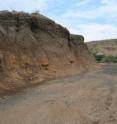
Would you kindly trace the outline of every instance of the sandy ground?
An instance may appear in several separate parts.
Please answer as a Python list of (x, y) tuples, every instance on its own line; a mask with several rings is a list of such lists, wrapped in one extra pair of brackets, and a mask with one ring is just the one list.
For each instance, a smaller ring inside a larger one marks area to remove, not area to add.
[(11, 96), (7, 96), (3, 98), (0, 98), (0, 124), (117, 124), (117, 64), (109, 64), (107, 65), (103, 65), (103, 67), (99, 70), (82, 75), (78, 75), (66, 78), (56, 79), (57, 80), (48, 81), (43, 85), (30, 89), (25, 90), (15, 95)]

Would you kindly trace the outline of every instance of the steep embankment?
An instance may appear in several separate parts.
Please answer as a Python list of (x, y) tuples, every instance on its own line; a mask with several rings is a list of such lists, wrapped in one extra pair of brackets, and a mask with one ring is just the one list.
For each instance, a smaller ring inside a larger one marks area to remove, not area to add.
[(22, 13), (12, 12), (0, 12), (0, 94), (3, 94), (7, 92), (16, 91), (17, 89), (29, 86), (33, 84), (37, 84), (41, 81), (61, 76), (66, 76), (74, 74), (81, 72), (86, 71), (91, 68), (94, 63), (95, 65), (95, 61), (93, 57), (89, 54), (87, 46), (83, 43), (84, 38), (82, 36), (70, 35), (69, 31), (61, 26), (55, 23), (55, 22), (40, 14), (33, 13), (33, 14)]

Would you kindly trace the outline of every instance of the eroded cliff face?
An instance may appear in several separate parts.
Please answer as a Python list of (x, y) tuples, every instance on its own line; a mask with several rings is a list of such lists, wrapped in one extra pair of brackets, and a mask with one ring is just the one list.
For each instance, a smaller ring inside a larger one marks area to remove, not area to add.
[(69, 31), (63, 27), (55, 23), (55, 22), (40, 14), (33, 13), (33, 14), (22, 13), (12, 12), (7, 12), (3, 11), (5, 12), (0, 12), (0, 94), (9, 93), (7, 92), (15, 91), (20, 88), (29, 86), (33, 84), (37, 84), (42, 81), (53, 78), (62, 76), (66, 76), (75, 74), (89, 70), (93, 66), (91, 65), (95, 65), (95, 61), (93, 57), (89, 54), (87, 46), (84, 43), (84, 39), (82, 36), (74, 35), (70, 35)]

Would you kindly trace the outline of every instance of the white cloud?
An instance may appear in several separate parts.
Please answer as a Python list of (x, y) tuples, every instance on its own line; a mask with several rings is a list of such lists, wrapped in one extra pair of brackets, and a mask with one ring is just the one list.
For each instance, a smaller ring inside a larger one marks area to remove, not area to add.
[(77, 4), (77, 6), (81, 6), (89, 3), (91, 0), (80, 0)]
[[(84, 36), (86, 40), (86, 41), (97, 40), (112, 38), (117, 38), (117, 23), (114, 21), (117, 20), (117, 0), (100, 0), (100, 4), (99, 5), (92, 8), (89, 7), (89, 9), (84, 9), (84, 12), (83, 9), (75, 8), (73, 8), (64, 13), (61, 17), (58, 22), (59, 22), (67, 27), (71, 32), (72, 33), (85, 35)], [(74, 22), (73, 20), (75, 20), (75, 24)]]
[(104, 4), (108, 4), (110, 0), (102, 0), (101, 3)]
[[(79, 9), (80, 8), (75, 8), (71, 10), (68, 10), (65, 14), (64, 12), (63, 17), (67, 18), (71, 17), (69, 18), (73, 17), (72, 18), (74, 17), (88, 19), (94, 19), (100, 17), (109, 17), (107, 18), (111, 17), (115, 17), (116, 16), (117, 18), (116, 14), (117, 16), (116, 12), (117, 14), (117, 1), (107, 2), (105, 0), (105, 2), (109, 4), (101, 5), (98, 7), (94, 9), (93, 7), (93, 9), (85, 10), (84, 11)], [(103, 2), (104, 4), (104, 0), (103, 0)]]
[(30, 12), (36, 10), (42, 10), (48, 7), (47, 3), (49, 3), (47, 2), (51, 0), (1, 0), (0, 3), (0, 10), (10, 10), (25, 11)]
[(75, 30), (80, 30), (80, 31), (85, 37), (86, 41), (98, 40), (107, 39), (116, 38), (117, 36), (117, 26), (116, 26), (112, 24), (102, 24), (93, 23), (89, 24), (82, 24), (76, 27), (78, 28)]

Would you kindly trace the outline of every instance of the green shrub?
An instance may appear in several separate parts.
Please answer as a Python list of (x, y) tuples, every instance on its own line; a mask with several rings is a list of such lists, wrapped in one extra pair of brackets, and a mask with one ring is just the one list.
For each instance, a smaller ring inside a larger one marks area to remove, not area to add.
[(95, 59), (96, 57), (97, 62), (101, 62), (104, 57), (104, 55), (96, 55), (94, 54)]
[(95, 55), (94, 53), (95, 59), (96, 57), (97, 62), (104, 63), (106, 62), (107, 63), (111, 62), (116, 63), (117, 63), (117, 56), (111, 56), (99, 55)]

